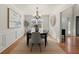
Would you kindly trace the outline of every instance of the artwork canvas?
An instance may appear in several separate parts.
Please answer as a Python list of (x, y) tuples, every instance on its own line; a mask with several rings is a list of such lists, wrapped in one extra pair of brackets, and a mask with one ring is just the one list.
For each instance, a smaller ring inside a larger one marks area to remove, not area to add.
[(21, 15), (12, 9), (8, 8), (8, 28), (20, 28), (21, 26)]

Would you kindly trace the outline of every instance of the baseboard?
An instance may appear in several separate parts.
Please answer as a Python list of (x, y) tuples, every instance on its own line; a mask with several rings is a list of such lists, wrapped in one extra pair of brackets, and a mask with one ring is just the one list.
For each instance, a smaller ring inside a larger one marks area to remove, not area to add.
[(24, 35), (24, 34), (19, 37), (13, 42), (8, 46), (2, 50), (1, 54), (8, 54), (16, 47), (18, 43)]

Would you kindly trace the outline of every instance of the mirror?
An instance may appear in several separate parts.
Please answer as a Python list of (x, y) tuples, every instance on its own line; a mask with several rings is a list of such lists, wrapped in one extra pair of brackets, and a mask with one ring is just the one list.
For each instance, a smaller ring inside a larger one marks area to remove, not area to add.
[(51, 26), (55, 26), (56, 22), (56, 16), (54, 15), (50, 17), (50, 24)]

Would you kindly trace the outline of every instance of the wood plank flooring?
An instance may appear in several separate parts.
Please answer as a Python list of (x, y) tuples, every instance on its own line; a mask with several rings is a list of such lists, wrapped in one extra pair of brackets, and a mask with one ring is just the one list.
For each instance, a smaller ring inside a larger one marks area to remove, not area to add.
[(66, 37), (66, 42), (65, 43), (61, 43), (60, 45), (63, 50), (68, 54), (79, 54), (79, 37), (71, 36), (73, 37)]
[[(30, 51), (30, 47), (27, 47), (27, 45), (26, 45), (26, 37), (22, 37), (21, 39), (19, 39), (19, 41), (18, 41), (16, 46), (14, 45), (15, 47), (13, 48), (11, 50), (9, 49), (10, 51), (8, 51), (7, 50), (3, 52), (3, 54), (65, 54), (65, 51), (59, 46), (59, 44), (55, 41), (55, 39), (52, 38), (50, 36), (48, 36), (48, 42), (46, 47), (44, 46), (44, 43), (42, 43), (42, 52), (41, 53), (39, 47), (33, 47), (33, 49), (32, 52)], [(7, 52), (6, 52), (7, 51)]]

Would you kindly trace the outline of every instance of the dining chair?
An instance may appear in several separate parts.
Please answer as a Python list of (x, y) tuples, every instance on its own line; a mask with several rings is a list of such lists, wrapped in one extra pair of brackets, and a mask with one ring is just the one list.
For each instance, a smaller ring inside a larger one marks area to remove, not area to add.
[(34, 45), (38, 45), (40, 49), (40, 53), (41, 51), (41, 45), (42, 39), (40, 35), (40, 32), (32, 32), (31, 39), (31, 51), (32, 53), (32, 48)]

